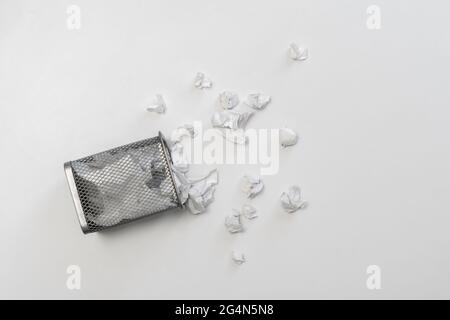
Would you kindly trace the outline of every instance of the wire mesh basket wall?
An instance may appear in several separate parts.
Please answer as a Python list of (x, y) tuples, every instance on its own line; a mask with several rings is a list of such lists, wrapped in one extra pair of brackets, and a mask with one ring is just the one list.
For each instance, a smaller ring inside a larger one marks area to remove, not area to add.
[(63, 164), (83, 233), (91, 233), (176, 207), (182, 207), (172, 170), (170, 152), (163, 136), (160, 132), (158, 136), (119, 147)]

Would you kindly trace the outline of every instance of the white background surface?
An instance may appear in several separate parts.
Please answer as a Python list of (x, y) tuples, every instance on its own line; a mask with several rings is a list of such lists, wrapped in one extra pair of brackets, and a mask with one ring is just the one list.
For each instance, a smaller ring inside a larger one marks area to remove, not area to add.
[[(177, 1), (0, 1), (0, 213), (0, 298), (387, 298), (450, 298), (449, 218), (450, 162), (449, 128), (450, 6), (448, 1)], [(102, 234), (82, 235), (63, 172), (63, 162), (171, 130), (185, 122), (200, 120), (208, 124), (220, 90), (235, 90), (243, 97), (253, 89), (272, 95), (274, 101), (248, 125), (255, 128), (275, 128), (286, 125), (299, 132), (302, 140), (293, 148), (281, 151), (279, 174), (265, 178), (266, 188), (252, 203), (261, 213), (244, 234), (228, 235), (223, 225), (224, 217), (245, 200), (237, 188), (241, 174), (258, 172), (257, 166), (220, 166), (220, 183), (216, 191), (216, 200), (204, 214), (174, 213), (144, 220)], [(278, 195), (293, 183), (301, 185), (310, 204), (308, 210), (292, 216), (282, 212)], [(310, 47), (310, 60), (296, 64), (287, 58), (286, 51), (291, 41)], [(163, 117), (145, 112), (146, 100), (161, 92), (167, 100), (168, 111)], [(382, 270), (382, 290), (372, 291), (366, 288), (366, 267), (376, 263)], [(82, 272), (82, 288), (78, 292), (66, 289), (67, 265), (80, 265)], [(71, 3), (81, 7), (81, 30), (66, 29), (66, 9)], [(373, 3), (381, 7), (381, 30), (368, 30), (366, 8)], [(196, 71), (203, 71), (214, 79), (214, 89), (202, 91), (192, 88)], [(231, 249), (243, 249), (249, 261), (239, 268), (230, 261)]]

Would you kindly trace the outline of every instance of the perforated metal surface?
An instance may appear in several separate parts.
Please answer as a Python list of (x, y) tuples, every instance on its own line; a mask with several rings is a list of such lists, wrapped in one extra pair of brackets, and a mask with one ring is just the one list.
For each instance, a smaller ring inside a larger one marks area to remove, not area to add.
[(83, 232), (88, 233), (125, 223), (142, 217), (169, 209), (182, 206), (179, 199), (171, 170), (170, 154), (161, 134), (160, 136), (140, 141), (99, 153), (77, 160), (66, 163), (65, 170)]

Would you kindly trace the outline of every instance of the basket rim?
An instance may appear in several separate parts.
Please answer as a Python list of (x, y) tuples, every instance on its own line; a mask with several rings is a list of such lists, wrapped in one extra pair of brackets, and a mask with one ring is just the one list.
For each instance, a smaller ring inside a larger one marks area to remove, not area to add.
[(81, 201), (79, 195), (74, 176), (71, 161), (64, 163), (64, 169), (67, 180), (72, 197), (75, 207), (79, 222), (83, 233), (86, 234), (91, 232), (86, 219)]
[(182, 203), (178, 188), (175, 182), (175, 179), (174, 174), (172, 168), (172, 164), (173, 164), (171, 156), (168, 147), (168, 145), (164, 136), (160, 130), (158, 133), (158, 137), (160, 138), (163, 149), (163, 153), (166, 161), (168, 165), (168, 169), (170, 174), (170, 176), (177, 198), (179, 204), (182, 209), (184, 208), (184, 204)]

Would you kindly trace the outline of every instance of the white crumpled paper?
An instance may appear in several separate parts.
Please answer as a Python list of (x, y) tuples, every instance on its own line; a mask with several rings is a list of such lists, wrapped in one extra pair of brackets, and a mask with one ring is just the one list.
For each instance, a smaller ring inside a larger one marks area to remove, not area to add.
[(185, 173), (173, 168), (175, 178), (175, 182), (180, 196), (181, 202), (186, 205), (189, 210), (192, 214), (199, 214), (205, 212), (207, 207), (214, 199), (215, 188), (218, 183), (218, 173), (217, 169), (210, 171), (206, 176), (196, 179), (188, 178)]
[(246, 258), (244, 254), (242, 252), (238, 251), (232, 251), (232, 259), (237, 265), (241, 265), (246, 262)]
[(232, 109), (236, 107), (239, 103), (240, 102), (239, 97), (236, 93), (229, 91), (223, 91), (219, 96), (219, 103), (222, 108), (226, 110)]
[(258, 216), (256, 208), (249, 204), (244, 204), (239, 211), (240, 214), (246, 218), (250, 220), (257, 218)]
[(281, 146), (285, 147), (292, 146), (296, 144), (298, 140), (298, 136), (296, 132), (293, 130), (289, 128), (281, 128), (279, 131), (279, 137)]
[(227, 229), (230, 233), (235, 233), (242, 232), (245, 230), (241, 221), (241, 217), (239, 213), (237, 212), (235, 212), (225, 218), (225, 225)]
[(299, 186), (294, 185), (289, 188), (287, 192), (282, 193), (280, 198), (282, 206), (285, 211), (289, 213), (292, 213), (300, 209), (306, 208), (307, 202), (302, 200), (301, 194), (301, 190)]
[(197, 132), (195, 130), (194, 125), (190, 124), (185, 124), (179, 128), (183, 128), (189, 132), (191, 138), (195, 138), (197, 136)]
[(198, 214), (206, 211), (206, 207), (214, 200), (214, 196), (215, 188), (218, 183), (218, 173), (217, 169), (212, 170), (206, 175), (200, 178), (193, 179), (187, 176), (190, 167), (189, 163), (183, 151), (183, 144), (179, 141), (171, 142), (169, 143), (172, 162), (172, 169), (176, 186), (177, 187), (181, 202), (186, 205), (190, 212), (194, 214)]
[(212, 126), (219, 129), (222, 136), (227, 140), (232, 142), (236, 144), (246, 144), (248, 140), (244, 130), (250, 118), (253, 116), (254, 112), (239, 112), (226, 110), (224, 111), (218, 111), (214, 113), (211, 120)]
[(254, 112), (239, 112), (226, 110), (224, 111), (216, 111), (213, 115), (211, 121), (213, 127), (220, 128), (226, 128), (234, 130), (240, 129), (244, 129), (249, 119), (253, 116)]
[(174, 167), (178, 170), (184, 173), (188, 172), (189, 170), (189, 162), (186, 157), (183, 151), (183, 146), (181, 142), (174, 142), (170, 147), (171, 155), (173, 166)]
[(206, 211), (206, 208), (214, 199), (215, 186), (218, 184), (218, 172), (216, 168), (210, 172), (204, 177), (199, 179), (193, 180), (188, 181), (189, 185), (188, 192), (187, 206), (191, 213), (196, 214), (202, 213)]
[(183, 138), (194, 138), (196, 134), (194, 130), (194, 126), (190, 124), (185, 124), (179, 127), (173, 131), (169, 140), (168, 139), (168, 143), (170, 150), (173, 166), (179, 171), (186, 173), (189, 171), (189, 162), (185, 153), (184, 152), (184, 147), (182, 142)]
[(291, 43), (289, 49), (289, 55), (292, 60), (297, 61), (303, 61), (309, 58), (309, 52), (308, 48), (299, 47), (296, 43)]
[(248, 138), (245, 133), (246, 132), (242, 129), (232, 130), (233, 129), (218, 128), (220, 134), (227, 140), (235, 144), (245, 144), (248, 142)]
[(151, 112), (155, 112), (160, 114), (164, 114), (166, 111), (166, 105), (164, 100), (161, 94), (157, 94), (156, 97), (152, 103), (147, 107), (147, 111)]
[(260, 176), (256, 175), (245, 175), (242, 179), (242, 183), (241, 187), (242, 191), (246, 194), (248, 198), (253, 198), (263, 190), (264, 186), (263, 182)]
[(182, 139), (186, 137), (190, 138), (194, 138), (197, 134), (195, 131), (194, 126), (191, 124), (184, 124), (173, 131), (170, 138), (171, 142), (175, 143), (176, 142), (181, 142)]
[(267, 95), (264, 95), (260, 93), (253, 93), (248, 95), (245, 104), (252, 108), (256, 110), (261, 110), (265, 108), (271, 101), (271, 97)]
[(206, 77), (205, 73), (199, 72), (196, 75), (194, 82), (194, 86), (199, 89), (206, 89), (211, 88), (213, 84), (210, 78)]

